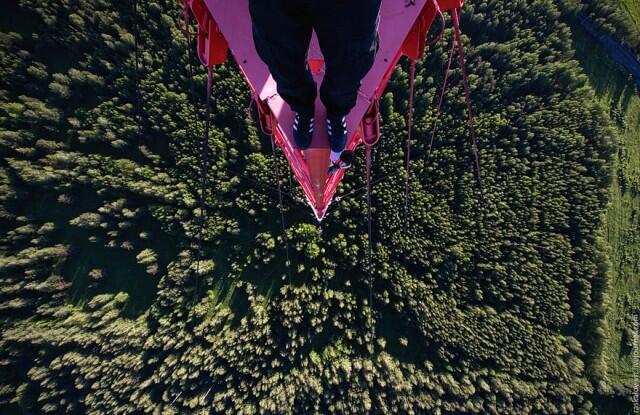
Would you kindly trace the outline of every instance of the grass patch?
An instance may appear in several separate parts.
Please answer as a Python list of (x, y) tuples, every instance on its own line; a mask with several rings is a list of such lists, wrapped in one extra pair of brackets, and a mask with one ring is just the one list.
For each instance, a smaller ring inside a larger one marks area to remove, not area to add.
[(633, 24), (636, 30), (640, 31), (640, 2), (637, 0), (621, 0), (621, 5), (629, 17), (629, 19)]
[[(630, 385), (633, 378), (631, 352), (624, 344), (624, 330), (629, 327), (632, 304), (640, 304), (640, 95), (632, 77), (609, 57), (608, 51), (603, 48), (580, 27), (576, 25), (573, 28), (573, 38), (576, 55), (596, 92), (598, 99), (609, 108), (612, 118), (619, 128), (619, 146), (614, 162), (614, 173), (610, 191), (610, 201), (606, 216), (606, 237), (611, 265), (608, 298), (609, 303), (606, 315), (606, 336), (603, 353), (609, 383), (615, 385)], [(640, 11), (640, 4), (636, 1), (623, 0), (624, 5), (629, 8), (637, 24)]]

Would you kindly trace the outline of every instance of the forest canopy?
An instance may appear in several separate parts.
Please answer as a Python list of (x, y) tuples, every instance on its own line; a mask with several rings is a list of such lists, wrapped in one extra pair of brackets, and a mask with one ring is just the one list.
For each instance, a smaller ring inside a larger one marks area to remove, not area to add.
[(485, 183), (481, 191), (475, 183), (459, 69), (453, 68), (437, 140), (427, 161), (428, 143), (452, 31), (416, 65), (415, 125), (408, 225), (403, 224), (404, 178), (402, 170), (408, 100), (408, 62), (401, 61), (381, 102), (383, 136), (374, 153), (374, 177), (387, 177), (374, 185), (374, 259), (371, 303), (366, 258), (367, 228), (363, 162), (351, 168), (338, 192), (340, 196), (319, 231), (299, 191), (286, 174), (280, 178), (285, 194), (290, 265), (286, 261), (269, 137), (261, 134), (247, 108), (251, 94), (234, 62), (216, 67), (203, 246), (199, 255), (199, 141), (203, 133), (205, 76), (178, 27), (179, 6), (171, 0), (149, 0), (136, 4), (98, 0), (11, 0), (0, 21), (0, 412), (9, 414), (46, 413), (230, 413), (587, 414), (593, 411), (592, 397), (605, 379), (601, 356), (603, 296), (608, 271), (601, 234), (615, 133), (606, 111), (597, 102), (569, 46), (571, 33), (551, 0), (476, 1), (465, 4), (462, 24)]

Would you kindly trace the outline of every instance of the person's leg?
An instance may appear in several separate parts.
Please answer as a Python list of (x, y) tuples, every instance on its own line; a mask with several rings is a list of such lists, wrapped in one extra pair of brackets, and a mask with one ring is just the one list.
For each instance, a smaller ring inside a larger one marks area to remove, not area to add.
[(314, 19), (313, 23), (325, 61), (326, 70), (323, 82), (320, 89), (320, 97), (327, 110), (328, 114), (338, 118), (347, 114), (355, 105), (362, 78), (368, 73), (373, 64), (378, 45), (378, 37), (377, 33), (381, 0), (354, 0), (332, 1), (314, 0)]
[(253, 36), (256, 49), (260, 57), (267, 65), (277, 85), (278, 94), (291, 106), (293, 111), (304, 114), (308, 117), (313, 117), (314, 104), (317, 93), (315, 83), (307, 66), (307, 54), (312, 32), (312, 24), (309, 10), (297, 0), (249, 0), (249, 9), (253, 24)]

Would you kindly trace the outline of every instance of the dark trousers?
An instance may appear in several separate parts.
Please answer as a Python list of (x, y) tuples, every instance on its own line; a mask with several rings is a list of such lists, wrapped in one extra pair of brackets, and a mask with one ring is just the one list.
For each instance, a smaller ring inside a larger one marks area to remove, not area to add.
[(329, 114), (338, 116), (345, 115), (354, 107), (362, 79), (372, 67), (379, 43), (377, 33), (381, 0), (249, 0), (249, 8), (253, 23), (253, 37), (258, 54), (267, 65), (277, 85), (279, 95), (297, 112), (312, 114), (316, 95), (316, 86), (307, 64), (307, 54), (313, 30), (315, 30), (325, 62), (325, 74), (320, 90), (320, 97)]

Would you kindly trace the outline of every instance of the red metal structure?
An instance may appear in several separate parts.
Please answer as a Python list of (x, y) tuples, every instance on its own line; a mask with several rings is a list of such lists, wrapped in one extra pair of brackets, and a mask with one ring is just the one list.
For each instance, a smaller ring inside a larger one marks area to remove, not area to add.
[[(311, 147), (303, 152), (297, 150), (292, 135), (293, 114), (288, 106), (277, 93), (275, 82), (259, 57), (254, 46), (248, 4), (248, 0), (177, 0), (184, 4), (185, 18), (191, 10), (198, 24), (198, 55), (202, 63), (209, 68), (226, 60), (228, 49), (232, 53), (249, 84), (258, 108), (261, 127), (267, 133), (272, 135), (277, 145), (282, 149), (318, 220), (323, 219), (344, 174), (342, 170), (333, 175), (328, 175), (329, 151), (325, 119), (326, 113), (318, 98), (316, 102), (316, 123)], [(360, 144), (367, 145), (367, 157), (370, 162), (370, 149), (380, 138), (378, 102), (392, 74), (394, 68), (403, 55), (415, 61), (421, 57), (427, 45), (428, 32), (436, 17), (447, 11), (451, 11), (457, 26), (457, 9), (462, 8), (463, 0), (382, 0), (380, 19), (380, 46), (373, 66), (362, 82), (356, 105), (347, 118), (348, 141), (347, 150), (353, 150)], [(309, 64), (317, 84), (321, 85), (324, 74), (324, 61), (314, 34), (309, 51)]]

